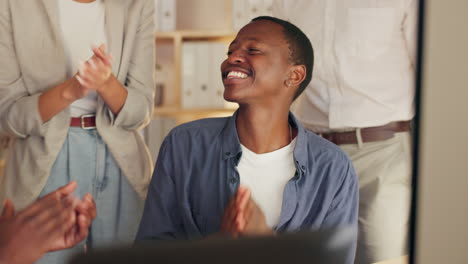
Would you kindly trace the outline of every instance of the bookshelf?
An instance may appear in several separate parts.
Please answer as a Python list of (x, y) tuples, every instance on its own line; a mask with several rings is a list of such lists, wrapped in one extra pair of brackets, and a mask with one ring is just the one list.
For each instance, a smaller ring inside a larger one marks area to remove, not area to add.
[[(154, 35), (156, 47), (156, 104), (153, 115), (155, 117), (174, 118), (178, 124), (202, 118), (224, 116), (231, 115), (237, 107), (233, 104), (222, 108), (219, 104), (210, 106), (209, 102), (188, 108), (186, 103), (191, 94), (197, 94), (196, 89), (197, 84), (193, 83), (193, 93), (187, 92), (187, 85), (192, 85), (187, 81), (184, 87), (184, 61), (187, 55), (184, 45), (188, 43), (194, 43), (202, 45), (212, 43), (222, 43), (227, 46), (236, 37), (232, 25), (232, 0), (217, 1), (211, 0), (176, 0), (172, 6), (173, 10), (165, 13), (175, 14), (174, 20), (165, 23), (173, 26), (172, 30), (166, 31), (156, 31)], [(201, 72), (194, 75), (210, 77), (219, 75), (219, 65), (223, 61), (219, 59), (208, 67), (201, 65), (196, 65), (193, 70)], [(221, 77), (219, 77), (219, 84), (210, 88), (215, 90), (200, 99), (210, 101), (216, 100), (222, 101), (222, 88)], [(227, 50), (219, 51), (216, 56), (221, 57), (228, 51)], [(168, 29), (163, 24), (162, 29)]]

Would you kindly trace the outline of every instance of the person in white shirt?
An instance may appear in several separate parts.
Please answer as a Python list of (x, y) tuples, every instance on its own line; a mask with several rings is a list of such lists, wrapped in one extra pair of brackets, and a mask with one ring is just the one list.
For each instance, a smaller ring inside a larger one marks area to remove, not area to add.
[(132, 244), (141, 218), (148, 184), (153, 170), (149, 151), (140, 134), (140, 130), (150, 122), (154, 105), (154, 0), (46, 0), (28, 1), (0, 0), (0, 54), (1, 62), (0, 73), (0, 135), (7, 135), (13, 139), (6, 163), (5, 173), (0, 183), (0, 201), (9, 198), (20, 211), (38, 199), (70, 181), (77, 180), (76, 194), (81, 196), (89, 192), (95, 197), (97, 213), (86, 240), (69, 249), (46, 253), (37, 263), (56, 264), (66, 263), (69, 257), (83, 251), (111, 245)]
[(359, 234), (356, 258), (356, 263), (370, 263), (403, 255), (408, 253), (407, 245), (411, 186), (411, 152), (410, 121), (414, 115), (414, 80), (417, 14), (417, 0), (392, 0), (388, 1), (360, 0), (337, 1), (333, 0), (303, 0), (289, 1), (275, 0), (273, 6), (273, 15), (290, 21), (300, 27), (312, 41), (316, 54), (316, 71), (309, 86), (295, 104), (292, 109), (304, 126), (337, 144), (349, 155), (358, 174), (360, 191), (359, 224)]

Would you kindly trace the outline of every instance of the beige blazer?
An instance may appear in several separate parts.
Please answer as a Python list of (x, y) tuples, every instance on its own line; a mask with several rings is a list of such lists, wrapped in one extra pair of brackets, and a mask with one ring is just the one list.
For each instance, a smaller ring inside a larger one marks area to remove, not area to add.
[[(0, 134), (7, 134), (15, 139), (7, 163), (4, 177), (0, 185), (0, 204), (6, 197), (10, 198), (20, 210), (35, 200), (45, 185), (52, 166), (64, 142), (69, 126), (70, 114), (67, 108), (46, 123), (42, 122), (38, 112), (38, 99), (41, 93), (66, 80), (64, 50), (59, 27), (56, 0), (0, 0)], [(114, 57), (112, 72), (128, 91), (128, 96), (120, 113), (116, 118), (99, 97), (96, 115), (97, 130), (107, 145), (121, 169), (140, 196), (145, 198), (152, 171), (152, 166), (148, 149), (137, 131), (149, 123), (153, 111), (154, 85), (153, 77), (154, 57), (153, 21), (154, 5), (153, 0), (104, 0), (106, 11), (106, 27), (109, 51)]]

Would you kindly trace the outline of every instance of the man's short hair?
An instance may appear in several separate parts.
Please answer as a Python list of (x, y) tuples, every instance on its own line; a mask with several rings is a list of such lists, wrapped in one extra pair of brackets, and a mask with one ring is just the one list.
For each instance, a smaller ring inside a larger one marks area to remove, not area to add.
[(298, 27), (293, 24), (289, 22), (275, 17), (267, 16), (258, 16), (250, 21), (266, 20), (271, 21), (278, 24), (282, 26), (285, 39), (288, 44), (290, 53), (289, 56), (289, 61), (295, 65), (305, 65), (306, 69), (306, 76), (302, 83), (299, 86), (293, 99), (294, 100), (301, 94), (310, 82), (312, 77), (312, 73), (314, 60), (314, 54), (312, 44), (308, 38)]

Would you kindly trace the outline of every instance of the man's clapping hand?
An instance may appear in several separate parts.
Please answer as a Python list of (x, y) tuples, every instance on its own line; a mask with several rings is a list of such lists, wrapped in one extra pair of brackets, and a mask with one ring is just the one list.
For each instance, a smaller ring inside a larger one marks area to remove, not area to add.
[(229, 203), (224, 213), (221, 225), (221, 233), (234, 237), (244, 236), (248, 236), (271, 235), (275, 232), (267, 225), (265, 216), (254, 200), (252, 199), (250, 190), (246, 187), (241, 185), (238, 190)]

